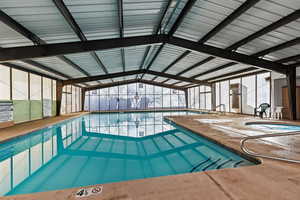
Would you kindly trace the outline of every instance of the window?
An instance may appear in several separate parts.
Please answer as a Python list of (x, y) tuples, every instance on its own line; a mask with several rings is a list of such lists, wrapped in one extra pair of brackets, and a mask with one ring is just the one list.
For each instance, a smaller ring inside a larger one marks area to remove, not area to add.
[(90, 111), (103, 110), (115, 110), (146, 109), (169, 108), (173, 108), (173, 109), (185, 107), (185, 97), (184, 92), (167, 88), (140, 83), (132, 83), (134, 84), (123, 85), (95, 90), (86, 93), (85, 104), (85, 109)]
[(6, 67), (1, 65), (0, 68), (0, 96), (0, 100), (10, 100), (10, 68)]
[(48, 117), (52, 116), (52, 80), (47, 78), (43, 78), (43, 113), (44, 117)]
[(252, 76), (242, 77), (242, 112), (246, 114), (254, 114), (254, 109), (256, 106), (256, 83), (255, 85), (256, 80), (256, 76), (254, 75)]
[(30, 74), (30, 119), (33, 120), (39, 119), (43, 117), (43, 115), (42, 110), (43, 112), (42, 103), (42, 89), (41, 87), (42, 79), (40, 76), (32, 74)]

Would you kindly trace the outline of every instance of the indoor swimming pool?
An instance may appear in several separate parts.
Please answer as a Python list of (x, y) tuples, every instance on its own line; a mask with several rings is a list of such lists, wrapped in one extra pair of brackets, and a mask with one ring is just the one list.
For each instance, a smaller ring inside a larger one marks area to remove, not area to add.
[(68, 120), (46, 128), (33, 132), (26, 136), (17, 138), (4, 143), (0, 144), (0, 192), (1, 196), (56, 190), (98, 184), (178, 174), (199, 172), (208, 170), (238, 167), (255, 164), (238, 155), (198, 135), (165, 121), (163, 116), (178, 115), (191, 115), (200, 113), (180, 111), (182, 112), (147, 112), (90, 114)]

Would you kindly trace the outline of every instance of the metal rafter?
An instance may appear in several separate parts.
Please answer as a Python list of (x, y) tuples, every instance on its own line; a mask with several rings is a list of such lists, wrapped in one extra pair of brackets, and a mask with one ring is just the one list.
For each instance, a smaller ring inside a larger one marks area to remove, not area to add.
[[(82, 42), (83, 41), (87, 41), (87, 39), (77, 23), (69, 10), (62, 0), (53, 0), (53, 1), (57, 8), (63, 16), (64, 18), (76, 34)], [(95, 52), (90, 52), (90, 54), (100, 67), (104, 72), (105, 73), (107, 74), (108, 72), (106, 68), (101, 61)], [(86, 76), (90, 76), (90, 74), (80, 68), (80, 67), (68, 59), (67, 62), (67, 63), (71, 63), (71, 65), (76, 67), (77, 69), (81, 69), (80, 71), (83, 71)]]
[(68, 54), (87, 52), (94, 51), (104, 50), (117, 48), (154, 44), (168, 42), (168, 35), (149, 35), (147, 36), (139, 36), (122, 38), (104, 39), (84, 41), (80, 41), (61, 43), (55, 43), (31, 46), (14, 47), (6, 48), (2, 48), (0, 51), (0, 62), (14, 60), (27, 59), (31, 58), (46, 57), (63, 55)]
[[(19, 23), (13, 19), (5, 13), (4, 12), (0, 10), (0, 21), (1, 21), (14, 30), (33, 42), (34, 44), (39, 45), (46, 45), (46, 42), (36, 35)], [(56, 73), (62, 74), (59, 76), (63, 75), (63, 77), (67, 77), (67, 75), (62, 73), (55, 70), (48, 70), (51, 69), (37, 62), (33, 61), (31, 61), (32, 62), (37, 63), (39, 68), (43, 67), (43, 70), (50, 72), (48, 73), (53, 73), (58, 74)], [(71, 65), (74, 69), (78, 70), (77, 66)], [(65, 56), (61, 56), (60, 59), (64, 57)], [(82, 74), (82, 69), (80, 71)], [(29, 60), (25, 61), (28, 62)], [(64, 62), (66, 61), (64, 60), (63, 60)], [(0, 51), (2, 50), (1, 48)]]
[[(190, 10), (197, 0), (188, 0), (184, 7), (181, 11), (179, 15), (174, 23), (168, 33), (169, 36), (172, 36), (176, 31), (179, 27), (183, 20), (187, 14), (189, 10)], [(146, 69), (149, 70), (152, 64), (162, 49), (163, 48), (160, 48), (157, 53), (156, 56), (154, 56), (150, 63), (147, 67)], [(141, 80), (143, 78), (144, 74), (141, 76)], [(164, 46), (164, 45), (165, 44), (161, 45)], [(153, 78), (152, 80), (154, 80)]]
[(168, 84), (162, 84), (158, 82), (145, 80), (136, 79), (132, 79), (130, 80), (118, 81), (118, 82), (103, 84), (87, 87), (86, 86), (85, 91), (88, 91), (98, 89), (104, 88), (118, 86), (133, 83), (142, 83), (157, 86), (169, 88), (171, 89), (182, 90), (184, 91), (185, 89), (181, 87), (172, 86)]
[(284, 58), (281, 59), (276, 62), (284, 63), (287, 63), (288, 62), (300, 60), (300, 54), (298, 54), (296, 55)]
[[(117, 1), (118, 5), (118, 16), (119, 20), (118, 18), (119, 24), (119, 32), (120, 38), (123, 38), (124, 36), (124, 27), (123, 10), (123, 0), (119, 0)], [(121, 56), (123, 72), (125, 72), (126, 67), (125, 62), (125, 56), (124, 49), (122, 48), (120, 49), (121, 53)]]
[[(198, 42), (203, 44), (214, 36), (228, 25), (253, 6), (261, 0), (248, 0), (244, 3), (223, 20), (215, 27), (211, 30), (198, 41)], [(213, 56), (209, 56), (203, 60), (178, 73), (175, 75), (181, 75), (189, 71), (206, 63), (215, 58)], [(179, 61), (189, 54), (192, 51), (186, 51), (182, 54), (183, 56), (175, 62), (168, 66), (164, 71), (166, 71), (169, 69)]]
[[(271, 24), (254, 33), (243, 39), (226, 48), (226, 50), (236, 50), (240, 47), (255, 39), (272, 31), (291, 22), (296, 20), (299, 19), (300, 15), (300, 10), (297, 10), (290, 14)], [(207, 74), (208, 73), (205, 72), (194, 76), (191, 77), (194, 78)], [(226, 67), (232, 66), (234, 64), (230, 65), (229, 63), (224, 65)], [(218, 70), (223, 68), (220, 66)], [(206, 64), (204, 63), (203, 63), (201, 64)]]
[[(169, 8), (171, 4), (172, 0), (168, 0), (167, 4), (159, 21), (159, 23), (154, 32), (154, 35), (157, 35), (161, 29), (162, 27), (162, 23), (164, 18), (165, 18), (167, 11)], [(144, 55), (139, 69), (142, 69), (149, 54), (151, 47), (152, 46), (147, 46), (146, 50)], [(138, 77), (139, 76), (135, 77), (138, 78)]]
[[(296, 38), (296, 39), (291, 40), (280, 44), (266, 49), (256, 53), (252, 54), (251, 56), (259, 57), (264, 56), (270, 53), (281, 50), (282, 49), (290, 47), (296, 45), (300, 43), (300, 38)], [(222, 70), (240, 63), (233, 62), (229, 62), (216, 68), (209, 70), (206, 71), (196, 75), (195, 75), (190, 78), (195, 78), (200, 77), (207, 74), (212, 73), (216, 71)], [(279, 60), (276, 62), (283, 63), (287, 61), (283, 59), (281, 60), (283, 61)], [(293, 59), (295, 58), (290, 58)]]
[(126, 76), (139, 74), (143, 74), (145, 73), (158, 76), (169, 78), (176, 80), (198, 84), (208, 85), (207, 82), (197, 80), (184, 77), (177, 76), (170, 74), (154, 71), (142, 69), (143, 70), (135, 70), (123, 72), (119, 72), (105, 75), (100, 75), (87, 77), (77, 78), (66, 80), (63, 81), (63, 85), (73, 84), (77, 83), (81, 83), (94, 81), (106, 79), (116, 78)]
[(285, 68), (286, 66), (282, 64), (262, 59), (252, 56), (250, 56), (243, 54), (212, 46), (203, 44), (199, 44), (199, 43), (180, 38), (172, 37), (170, 37), (168, 43), (188, 49), (202, 53), (213, 55), (213, 56), (231, 60), (237, 62), (238, 62), (249, 65), (253, 65), (264, 69), (276, 71), (280, 73), (286, 74), (287, 70)]

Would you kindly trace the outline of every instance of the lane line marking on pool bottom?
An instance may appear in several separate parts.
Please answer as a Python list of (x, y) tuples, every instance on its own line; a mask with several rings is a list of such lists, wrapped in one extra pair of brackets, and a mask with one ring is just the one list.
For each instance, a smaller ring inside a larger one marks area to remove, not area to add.
[(86, 197), (94, 195), (99, 195), (101, 194), (103, 190), (103, 186), (101, 185), (102, 186), (98, 186), (86, 188), (82, 188), (77, 191), (75, 197), (78, 198)]

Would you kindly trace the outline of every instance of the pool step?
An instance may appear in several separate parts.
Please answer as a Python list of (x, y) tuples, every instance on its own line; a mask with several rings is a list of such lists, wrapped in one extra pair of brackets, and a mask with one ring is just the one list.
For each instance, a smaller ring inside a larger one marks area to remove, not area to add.
[(202, 161), (191, 169), (190, 171), (191, 173), (194, 172), (204, 171), (216, 169), (231, 168), (238, 168), (236, 167), (247, 165), (247, 162), (244, 160), (231, 160), (233, 159), (222, 160), (222, 158), (213, 159), (209, 158), (203, 161)]

